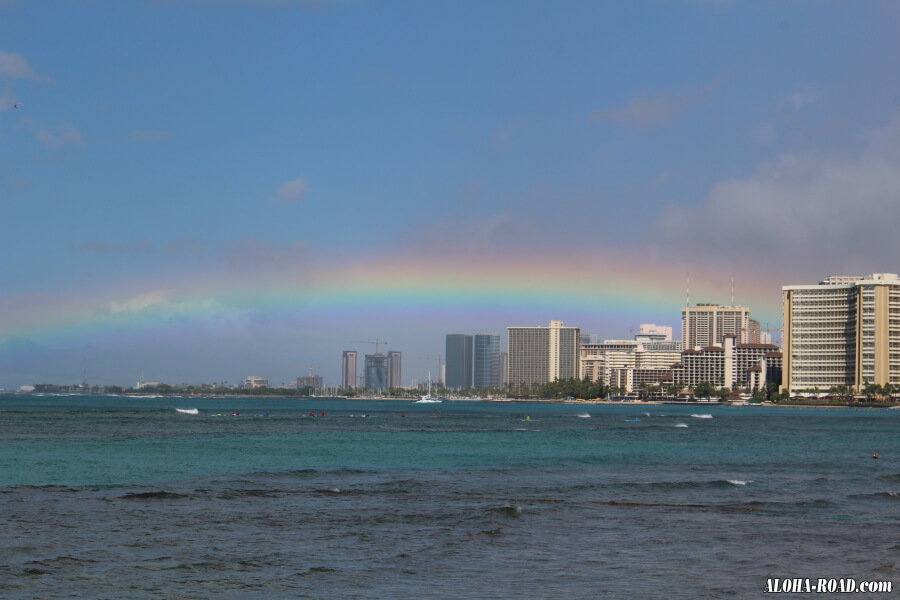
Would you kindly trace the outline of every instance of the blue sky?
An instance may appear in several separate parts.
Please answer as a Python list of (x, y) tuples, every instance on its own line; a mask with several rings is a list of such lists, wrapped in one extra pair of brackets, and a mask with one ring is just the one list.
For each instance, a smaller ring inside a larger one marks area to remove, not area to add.
[[(85, 369), (100, 383), (131, 383), (143, 370), (154, 379), (212, 381), (262, 374), (279, 383), (300, 375), (293, 366), (318, 364), (328, 383), (337, 383), (340, 352), (353, 340), (381, 336), (409, 357), (443, 352), (443, 333), (490, 331), (560, 319), (610, 338), (626, 337), (642, 321), (678, 326), (686, 272), (691, 271), (693, 299), (728, 302), (731, 273), (755, 317), (778, 327), (781, 285), (814, 282), (828, 275), (896, 271), (900, 176), (900, 81), (896, 76), (900, 9), (895, 2), (808, 1), (440, 2), (189, 0), (64, 2), (0, 1), (0, 194), (5, 224), (0, 242), (0, 386), (79, 379)], [(594, 279), (598, 296), (555, 311), (542, 302), (505, 318), (494, 303), (481, 310), (477, 298), (449, 313), (427, 292), (433, 281), (458, 281), (459, 288), (475, 288), (465, 269), (509, 269), (537, 288), (548, 270), (527, 272), (528, 258), (552, 259), (563, 282)], [(363, 278), (374, 288), (393, 285), (360, 277), (359, 272), (396, 274), (410, 260), (421, 270), (422, 290), (406, 289), (414, 320), (386, 301), (380, 315), (354, 308), (328, 319), (318, 318), (304, 294), (341, 290)], [(646, 291), (651, 275), (661, 296), (642, 313), (605, 302), (614, 289)], [(430, 362), (404, 364), (404, 380), (424, 378)], [(41, 324), (80, 320), (80, 337)], [(110, 320), (128, 310), (142, 326)], [(279, 292), (286, 280), (306, 291)]]

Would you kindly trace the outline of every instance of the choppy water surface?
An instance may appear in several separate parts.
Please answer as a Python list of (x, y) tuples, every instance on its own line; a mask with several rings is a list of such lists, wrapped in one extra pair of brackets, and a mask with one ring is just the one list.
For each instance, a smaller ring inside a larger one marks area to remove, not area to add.
[(900, 542), (897, 525), (900, 503), (900, 410), (666, 406), (589, 406), (546, 404), (359, 402), (336, 400), (26, 397), (0, 396), (0, 595), (4, 598), (390, 598), (594, 598), (631, 599), (763, 597), (766, 577), (837, 577), (900, 582)]

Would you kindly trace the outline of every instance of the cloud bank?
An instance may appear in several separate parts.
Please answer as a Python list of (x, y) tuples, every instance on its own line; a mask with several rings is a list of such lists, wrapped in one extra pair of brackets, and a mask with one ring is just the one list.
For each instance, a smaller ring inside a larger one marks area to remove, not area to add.
[(698, 252), (712, 252), (721, 260), (744, 265), (753, 264), (774, 266), (791, 264), (795, 272), (817, 273), (816, 277), (845, 273), (860, 274), (882, 271), (896, 271), (900, 240), (896, 233), (900, 215), (900, 115), (898, 111), (887, 126), (862, 136), (866, 148), (856, 157), (843, 159), (813, 154), (786, 154), (758, 167), (750, 177), (725, 180), (715, 185), (705, 199), (696, 206), (670, 205), (656, 223), (656, 236), (670, 248), (684, 247), (693, 240), (699, 242)]
[(278, 187), (275, 192), (275, 197), (278, 202), (286, 204), (295, 204), (303, 202), (307, 199), (308, 185), (302, 177), (297, 178), (286, 182)]

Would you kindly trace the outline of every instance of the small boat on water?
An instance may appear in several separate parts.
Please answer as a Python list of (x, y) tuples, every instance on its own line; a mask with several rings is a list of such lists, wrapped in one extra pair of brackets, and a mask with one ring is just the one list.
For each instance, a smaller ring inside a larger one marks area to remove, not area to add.
[(422, 396), (419, 400), (415, 401), (415, 403), (440, 403), (443, 401), (439, 398), (436, 398), (431, 395), (431, 386), (430, 373), (429, 371), (428, 387), (428, 391), (427, 395)]

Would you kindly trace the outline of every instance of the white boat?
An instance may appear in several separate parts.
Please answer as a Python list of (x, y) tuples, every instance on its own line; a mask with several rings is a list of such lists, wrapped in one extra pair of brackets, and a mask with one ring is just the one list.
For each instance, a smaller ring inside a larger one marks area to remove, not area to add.
[(428, 387), (428, 391), (427, 395), (422, 396), (419, 400), (415, 401), (415, 403), (440, 403), (443, 401), (438, 398), (432, 397), (431, 392), (431, 386), (430, 373), (429, 371)]

